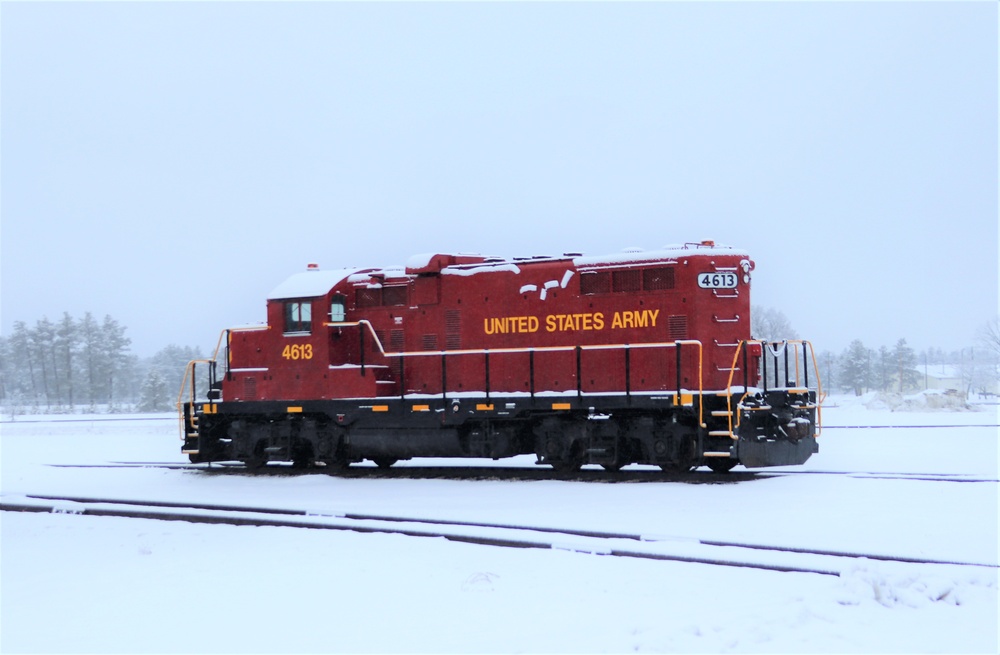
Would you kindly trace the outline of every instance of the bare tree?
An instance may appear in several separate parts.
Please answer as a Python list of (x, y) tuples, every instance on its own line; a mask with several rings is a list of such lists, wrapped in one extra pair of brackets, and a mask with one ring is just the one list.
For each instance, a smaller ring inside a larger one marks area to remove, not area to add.
[(1000, 315), (998, 315), (983, 325), (978, 332), (978, 341), (987, 349), (992, 352), (995, 357), (1000, 358)]
[(767, 307), (755, 306), (751, 308), (751, 333), (754, 338), (769, 341), (779, 341), (798, 338), (797, 332), (793, 329), (789, 320), (780, 310)]

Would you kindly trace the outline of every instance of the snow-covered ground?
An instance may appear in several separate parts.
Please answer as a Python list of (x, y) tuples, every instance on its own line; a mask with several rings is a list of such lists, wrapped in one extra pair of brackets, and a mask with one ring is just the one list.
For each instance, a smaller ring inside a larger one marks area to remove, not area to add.
[[(998, 568), (906, 564), (861, 560), (843, 565), (841, 577), (610, 557), (564, 550), (508, 549), (397, 535), (196, 524), (73, 515), (0, 513), (0, 651), (7, 652), (740, 652), (998, 652)], [(40, 494), (218, 503), (629, 532), (997, 564), (998, 548), (998, 483), (901, 480), (876, 473), (949, 474), (996, 481), (998, 472), (998, 407), (980, 406), (971, 411), (928, 410), (940, 399), (917, 398), (901, 405), (890, 399), (835, 397), (828, 399), (820, 453), (803, 466), (780, 469), (815, 473), (784, 476), (734, 476), (734, 482), (709, 484), (641, 479), (621, 483), (364, 477), (219, 475), (158, 468), (61, 467), (52, 465), (182, 461), (176, 422), (160, 415), (101, 422), (81, 416), (23, 417), (0, 424), (1, 489), (5, 503)], [(435, 465), (451, 461), (419, 460), (399, 465)], [(515, 465), (531, 466), (534, 458), (516, 458)]]

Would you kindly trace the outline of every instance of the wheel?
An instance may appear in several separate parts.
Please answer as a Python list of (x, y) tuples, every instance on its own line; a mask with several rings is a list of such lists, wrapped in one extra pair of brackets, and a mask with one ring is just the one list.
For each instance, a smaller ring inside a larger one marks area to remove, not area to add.
[(573, 473), (580, 470), (584, 460), (584, 455), (577, 441), (570, 449), (570, 451), (564, 459), (551, 460), (548, 462), (556, 472), (564, 474)]
[(266, 465), (268, 460), (267, 456), (264, 450), (267, 444), (265, 440), (259, 440), (255, 442), (251, 452), (243, 461), (245, 468), (251, 471), (260, 469)]
[(737, 465), (738, 461), (734, 459), (712, 459), (707, 464), (714, 473), (721, 474), (727, 473), (733, 469)]
[(626, 465), (630, 464), (632, 460), (631, 454), (632, 450), (628, 443), (624, 440), (617, 440), (615, 450), (616, 455), (614, 461), (600, 465), (607, 471), (612, 472), (620, 471)]
[(346, 460), (338, 459), (334, 459), (330, 460), (320, 460), (324, 465), (323, 472), (328, 475), (335, 475), (347, 471), (350, 465)]
[(297, 469), (303, 469), (310, 468), (313, 464), (313, 459), (308, 456), (296, 456), (292, 461), (292, 468)]
[(398, 460), (393, 458), (374, 458), (372, 461), (376, 464), (378, 468), (383, 469), (388, 469), (394, 465)]
[(573, 473), (579, 471), (582, 465), (582, 460), (578, 458), (571, 458), (566, 460), (553, 461), (549, 463), (555, 471), (559, 473), (566, 474)]
[(692, 471), (694, 467), (687, 463), (674, 462), (670, 463), (660, 464), (660, 467), (665, 473), (673, 475), (681, 475), (686, 474)]
[(313, 465), (315, 460), (313, 455), (312, 448), (308, 445), (301, 445), (294, 448), (292, 456), (292, 467), (296, 469), (304, 469), (309, 468)]
[(264, 467), (266, 463), (266, 459), (263, 455), (263, 453), (255, 453), (243, 460), (244, 465), (247, 470), (258, 470)]
[(319, 460), (324, 466), (323, 472), (329, 475), (335, 475), (345, 471), (350, 467), (350, 462), (345, 453), (343, 448), (338, 448), (336, 452), (331, 456), (325, 459)]

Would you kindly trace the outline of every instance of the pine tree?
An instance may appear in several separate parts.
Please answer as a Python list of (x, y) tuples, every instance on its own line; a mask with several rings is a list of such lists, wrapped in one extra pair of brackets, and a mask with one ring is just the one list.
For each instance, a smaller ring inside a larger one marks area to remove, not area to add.
[(149, 412), (167, 411), (171, 409), (169, 398), (169, 391), (167, 383), (160, 371), (154, 367), (149, 372), (142, 386), (138, 407), (138, 411)]
[(45, 317), (36, 321), (35, 329), (28, 331), (31, 339), (31, 354), (39, 365), (46, 408), (51, 409), (53, 398), (53, 392), (56, 388), (55, 379), (50, 386), (50, 379), (55, 373), (51, 364), (55, 361), (53, 348), (54, 330), (52, 323)]
[(15, 321), (14, 329), (9, 341), (9, 353), (14, 376), (13, 384), (21, 395), (29, 397), (33, 406), (38, 407), (38, 387), (36, 377), (36, 370), (32, 355), (32, 337), (24, 321)]
[(109, 315), (106, 315), (100, 331), (100, 355), (102, 372), (107, 379), (106, 398), (110, 411), (114, 411), (118, 397), (116, 393), (116, 386), (119, 376), (123, 377), (128, 363), (128, 350), (131, 340), (125, 336), (125, 328)]
[(66, 394), (61, 398), (71, 409), (74, 405), (73, 382), (74, 378), (73, 373), (75, 366), (76, 353), (79, 339), (76, 328), (76, 323), (68, 312), (64, 312), (63, 317), (57, 328), (55, 345), (59, 352), (60, 362), (60, 369), (57, 374), (61, 377), (65, 377), (65, 383)]
[(843, 387), (852, 389), (858, 397), (870, 386), (870, 354), (868, 350), (860, 340), (853, 340), (841, 358), (840, 383)]
[(895, 377), (894, 361), (890, 352), (887, 347), (881, 346), (877, 354), (873, 358), (874, 367), (873, 374), (874, 387), (881, 391), (888, 391), (890, 388)]
[[(159, 351), (151, 358), (150, 363), (159, 369), (169, 387), (175, 390), (180, 390), (187, 364), (192, 360), (204, 358), (199, 348), (185, 347), (170, 344)], [(202, 375), (198, 379), (199, 393), (204, 393), (202, 387), (207, 385), (207, 377)]]
[(87, 392), (90, 408), (94, 412), (99, 394), (99, 365), (101, 348), (100, 347), (100, 328), (90, 312), (86, 312), (79, 326), (79, 331), (81, 346), (81, 356), (83, 363)]
[(13, 369), (11, 368), (9, 339), (4, 337), (0, 336), (0, 405), (8, 403), (10, 390), (12, 387), (12, 379)]
[(919, 386), (920, 378), (919, 373), (916, 369), (917, 360), (914, 350), (907, 345), (905, 339), (901, 338), (896, 344), (893, 350), (892, 357), (897, 366), (899, 389), (899, 393), (903, 393), (904, 389), (913, 389)]

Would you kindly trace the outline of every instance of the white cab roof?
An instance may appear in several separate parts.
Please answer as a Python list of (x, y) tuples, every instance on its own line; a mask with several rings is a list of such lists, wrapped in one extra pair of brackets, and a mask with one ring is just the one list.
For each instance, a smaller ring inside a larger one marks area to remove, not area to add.
[(335, 286), (349, 276), (357, 272), (357, 269), (322, 270), (316, 269), (294, 274), (273, 289), (267, 297), (268, 300), (276, 300), (298, 298), (313, 298), (325, 295)]

